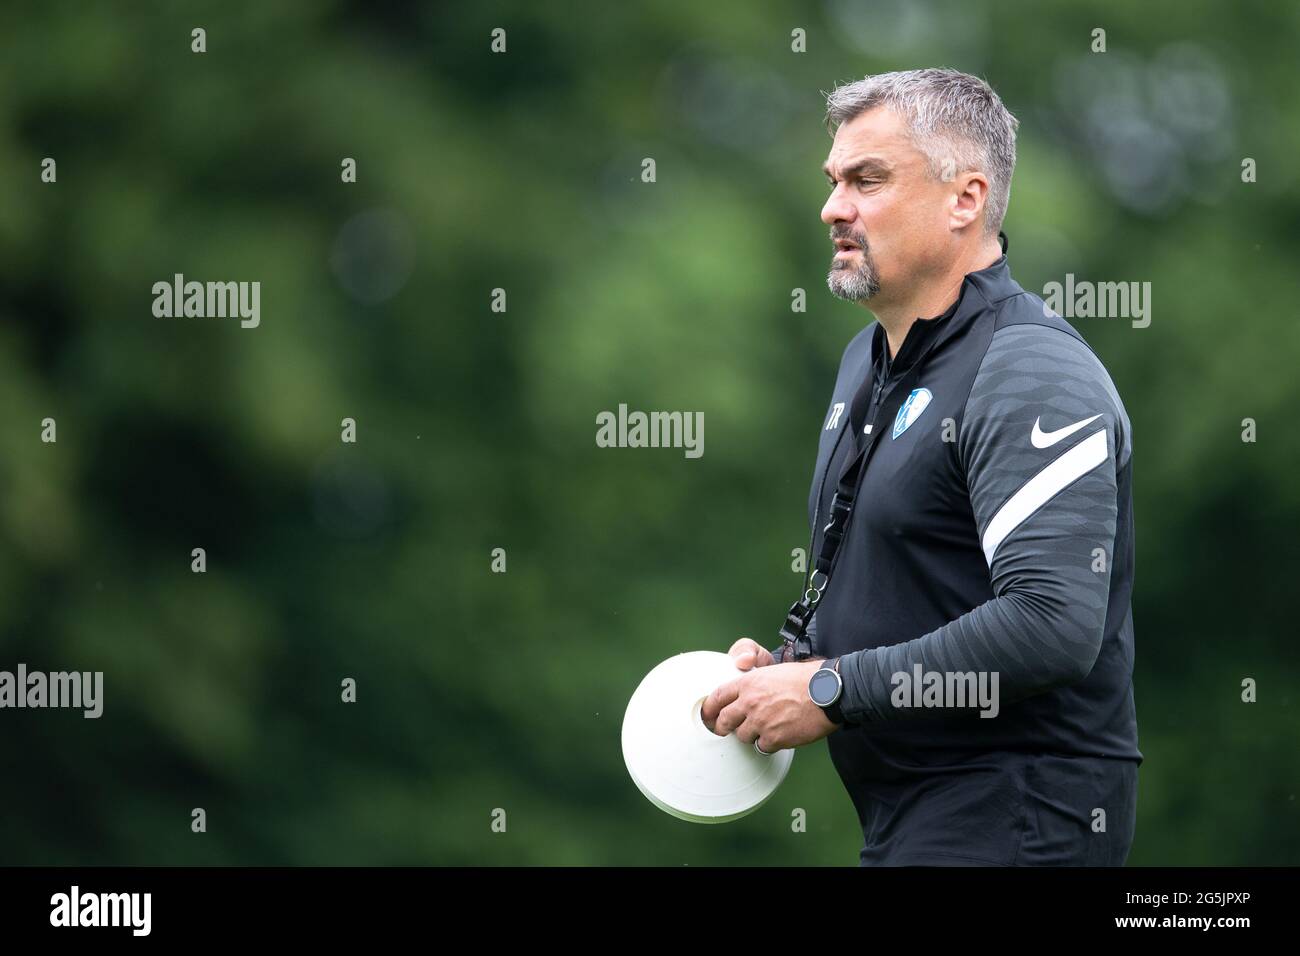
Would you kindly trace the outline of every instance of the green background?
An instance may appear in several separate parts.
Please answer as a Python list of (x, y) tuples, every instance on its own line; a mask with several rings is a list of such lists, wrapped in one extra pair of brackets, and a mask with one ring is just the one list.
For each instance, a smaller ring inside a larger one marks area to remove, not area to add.
[[(985, 76), (1022, 122), (1007, 230), (1013, 274), (1028, 290), (1075, 278), (1152, 283), (1152, 324), (1077, 319), (1123, 395), (1135, 434), (1137, 702), (1143, 764), (1132, 864), (1295, 864), (1300, 857), (1296, 625), (1300, 507), (1296, 435), (1300, 219), (1296, 4), (706, 3), (653, 4), (5, 4), (0, 30), (0, 668), (104, 670), (105, 713), (0, 710), (0, 864), (856, 864), (862, 834), (822, 743), (800, 751), (780, 792), (758, 812), (725, 827), (687, 825), (654, 809), (629, 780), (618, 748), (622, 710), (641, 677), (666, 656), (753, 636), (769, 647), (799, 585), (790, 550), (807, 546), (807, 486), (841, 349), (871, 316), (826, 292), (824, 89), (875, 71), (947, 65)], [(262, 282), (262, 323), (153, 317), (151, 285), (178, 272), (195, 279)], [(704, 412), (704, 454), (595, 447), (595, 415), (619, 407)], [(340, 183), (341, 158), (357, 159), (358, 183)], [(344, 416), (359, 423), (356, 445), (339, 441)], [(489, 52), (492, 28), (507, 29), (507, 53)], [(207, 549), (207, 574), (190, 573), (193, 547)], [(191, 28), (207, 29), (207, 53), (190, 52)], [(45, 156), (57, 159), (57, 184), (39, 182)], [(208, 832), (191, 833), (191, 808), (207, 810)], [(39, 441), (44, 417), (57, 419), (57, 444)], [(358, 681), (358, 702), (340, 702), (342, 678)], [(1245, 677), (1258, 681), (1258, 703), (1240, 702)], [(792, 29), (806, 29), (808, 53), (790, 51)], [(657, 182), (640, 182), (642, 158), (656, 159)], [(791, 312), (792, 289), (807, 289), (807, 313)], [(1094, 27), (1107, 30), (1107, 53), (1090, 52)], [(1257, 160), (1258, 182), (1242, 183), (1242, 158)], [(490, 311), (491, 289), (506, 289), (507, 312)], [(489, 570), (496, 547), (507, 549), (507, 574)], [(807, 833), (791, 832), (792, 809), (807, 811)], [(1240, 440), (1245, 417), (1257, 421), (1258, 441)], [(507, 832), (491, 832), (493, 809), (506, 810)]]

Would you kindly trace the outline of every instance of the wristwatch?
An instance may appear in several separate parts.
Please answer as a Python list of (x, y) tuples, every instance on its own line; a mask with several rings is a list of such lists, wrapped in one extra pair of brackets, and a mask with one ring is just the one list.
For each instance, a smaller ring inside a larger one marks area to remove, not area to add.
[(822, 667), (815, 672), (810, 679), (808, 691), (810, 699), (822, 709), (830, 721), (836, 724), (844, 725), (848, 723), (840, 706), (843, 687), (843, 682), (839, 671), (840, 657), (822, 661)]

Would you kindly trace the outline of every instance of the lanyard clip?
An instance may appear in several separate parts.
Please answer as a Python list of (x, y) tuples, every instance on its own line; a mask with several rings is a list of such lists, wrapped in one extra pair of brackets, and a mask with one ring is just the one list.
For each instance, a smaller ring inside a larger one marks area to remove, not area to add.
[(834, 557), (840, 546), (847, 531), (846, 525), (852, 510), (852, 499), (844, 497), (837, 490), (832, 500), (830, 508), (830, 519), (823, 530), (824, 533), (816, 564), (818, 569), (827, 575)]
[(842, 533), (852, 507), (851, 500), (842, 495), (838, 489), (834, 493), (830, 508), (830, 519), (823, 530), (826, 534), (834, 533), (838, 536)]

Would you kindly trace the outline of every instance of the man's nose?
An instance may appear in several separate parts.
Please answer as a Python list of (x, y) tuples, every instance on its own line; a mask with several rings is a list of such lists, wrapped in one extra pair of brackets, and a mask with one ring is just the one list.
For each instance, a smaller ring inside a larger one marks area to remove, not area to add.
[(837, 188), (826, 201), (821, 212), (821, 219), (825, 224), (833, 226), (839, 223), (852, 223), (856, 218), (856, 209), (853, 204), (842, 198), (841, 190)]

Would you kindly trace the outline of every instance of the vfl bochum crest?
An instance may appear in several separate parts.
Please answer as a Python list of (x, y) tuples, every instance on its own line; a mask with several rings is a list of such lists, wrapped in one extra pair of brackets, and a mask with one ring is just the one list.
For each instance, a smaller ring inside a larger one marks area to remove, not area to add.
[(918, 388), (913, 390), (898, 411), (893, 428), (892, 439), (896, 439), (919, 418), (932, 399), (932, 394), (927, 388)]

